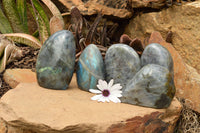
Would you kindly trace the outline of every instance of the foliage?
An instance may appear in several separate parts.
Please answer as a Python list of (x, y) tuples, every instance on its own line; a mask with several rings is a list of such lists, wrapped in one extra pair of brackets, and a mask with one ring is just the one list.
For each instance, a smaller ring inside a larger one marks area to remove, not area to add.
[[(56, 31), (64, 29), (64, 22), (61, 13), (51, 0), (42, 0), (43, 4), (38, 0), (2, 0), (2, 4), (1, 2), (2, 8), (0, 5), (0, 31), (3, 35), (0, 35), (0, 72), (1, 72), (5, 69), (6, 65), (14, 59), (20, 57), (22, 57), (22, 53), (21, 53), (19, 48), (12, 42), (14, 42), (26, 45), (37, 49), (41, 47), (44, 42), (51, 34), (52, 33), (56, 32)], [(33, 19), (34, 17), (35, 22), (37, 25), (37, 29), (31, 36), (30, 29), (28, 26), (30, 20), (28, 18), (31, 14)], [(44, 4), (50, 10), (52, 15), (53, 15), (51, 19), (49, 17), (49, 15), (46, 11), (44, 7)], [(51, 25), (53, 27), (50, 27), (50, 20), (54, 23), (58, 23), (60, 28), (56, 27), (56, 25), (54, 24)], [(12, 59), (11, 61), (10, 57), (11, 55), (15, 55)], [(50, 31), (51, 28), (51, 33)]]
[(1, 56), (0, 65), (0, 73), (3, 72), (3, 71), (6, 67), (6, 65), (13, 61), (13, 60), (21, 58), (23, 55), (22, 51), (16, 46), (15, 47), (14, 43), (5, 38), (5, 36), (1, 35), (0, 38), (0, 58)]

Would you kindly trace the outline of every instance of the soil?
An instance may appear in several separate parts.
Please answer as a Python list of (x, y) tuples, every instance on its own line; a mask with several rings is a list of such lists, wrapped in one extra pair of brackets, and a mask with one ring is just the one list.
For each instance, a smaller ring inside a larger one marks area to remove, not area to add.
[[(19, 60), (16, 60), (11, 63), (8, 65), (7, 65), (6, 69), (18, 68), (31, 69), (33, 70), (31, 71), (35, 71), (35, 69), (36, 61), (39, 50), (40, 49), (34, 49), (30, 47), (20, 47), (20, 48), (23, 52), (24, 56)], [(3, 77), (3, 73), (4, 73), (3, 71), (0, 75), (0, 99), (8, 90), (12, 89), (5, 81), (4, 83)]]

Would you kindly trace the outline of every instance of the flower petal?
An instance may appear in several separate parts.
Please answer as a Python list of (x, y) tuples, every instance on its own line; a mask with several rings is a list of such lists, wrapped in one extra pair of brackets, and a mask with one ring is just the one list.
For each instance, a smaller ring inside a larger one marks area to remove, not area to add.
[(99, 86), (103, 81), (102, 79), (99, 79), (98, 82)]
[(106, 102), (105, 97), (101, 96), (99, 100), (97, 101), (100, 102), (105, 102), (105, 100)]
[(120, 99), (112, 95), (108, 98), (113, 102), (116, 103), (120, 103), (121, 102)]
[(97, 86), (99, 90), (103, 91), (105, 89), (101, 86), (103, 85), (98, 84)]
[(101, 98), (102, 97), (101, 93), (100, 95), (96, 95), (91, 98), (91, 100), (97, 100)]
[(102, 86), (104, 89), (108, 89), (108, 86), (106, 81), (103, 81), (102, 84)]
[(117, 94), (115, 93), (120, 94), (123, 92), (119, 90), (114, 90), (116, 91), (111, 91), (111, 94)]
[(102, 93), (101, 91), (94, 89), (89, 89), (90, 92), (97, 94)]
[(116, 84), (114, 85), (109, 89), (112, 91), (118, 90), (122, 89), (122, 86), (120, 84)]
[(107, 82), (103, 80), (99, 79), (98, 82), (97, 88), (98, 87), (102, 92), (105, 88), (106, 90), (108, 86), (107, 87)]
[(111, 95), (118, 97), (122, 97), (122, 94), (120, 93), (115, 93)]
[(105, 100), (108, 102), (110, 102), (109, 98), (107, 96)]
[(108, 84), (108, 89), (111, 88), (114, 82), (114, 80), (112, 78)]

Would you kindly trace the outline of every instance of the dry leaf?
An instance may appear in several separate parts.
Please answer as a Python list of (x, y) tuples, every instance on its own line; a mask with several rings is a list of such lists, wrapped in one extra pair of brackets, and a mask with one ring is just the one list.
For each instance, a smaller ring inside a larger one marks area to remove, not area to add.
[(50, 33), (52, 34), (56, 32), (64, 29), (63, 26), (64, 28), (64, 24), (61, 20), (60, 22), (60, 18), (57, 16), (53, 16), (50, 20)]
[(0, 73), (4, 71), (6, 67), (6, 65), (7, 65), (11, 62), (17, 58), (19, 59), (20, 58), (23, 56), (22, 52), (18, 47), (13, 44), (9, 44), (5, 47), (4, 52), (4, 54), (0, 61)]
[(37, 48), (41, 48), (41, 44), (39, 40), (36, 38), (28, 34), (20, 33), (11, 33), (9, 34), (2, 34), (5, 36), (10, 40), (14, 41), (15, 42), (24, 44), (37, 49)]
[(43, 2), (49, 9), (53, 15), (53, 16), (50, 21), (50, 30), (51, 34), (55, 33), (56, 31), (63, 30), (65, 25), (63, 18), (59, 10), (54, 3), (50, 0), (42, 0)]

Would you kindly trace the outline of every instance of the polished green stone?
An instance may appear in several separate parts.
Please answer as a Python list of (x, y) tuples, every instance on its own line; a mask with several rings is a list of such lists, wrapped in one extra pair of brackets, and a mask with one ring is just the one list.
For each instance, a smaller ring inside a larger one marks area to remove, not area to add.
[(106, 77), (105, 76), (104, 64), (102, 56), (99, 50), (96, 45), (92, 44), (89, 44), (84, 50), (80, 56), (77, 65), (77, 69), (76, 71), (77, 75), (77, 79), (78, 87), (83, 90), (85, 91), (89, 91), (89, 89), (97, 89), (97, 84), (99, 79), (103, 79), (102, 80)]
[(59, 90), (67, 89), (71, 80), (74, 71), (75, 61), (75, 53), (76, 51), (74, 38), (73, 34), (70, 31), (64, 30), (55, 33), (47, 39), (40, 50), (37, 60), (36, 67), (37, 80), (39, 85), (45, 88), (54, 89), (61, 89)]
[(167, 108), (170, 104), (175, 94), (175, 86), (174, 84), (173, 77), (167, 68), (164, 67), (159, 65), (153, 64), (149, 64), (145, 66), (138, 72), (136, 74), (127, 84), (125, 89), (122, 94), (121, 100), (122, 102), (131, 104), (136, 105), (149, 107), (156, 108)]
[(134, 76), (140, 69), (141, 68), (140, 59), (138, 55), (135, 51), (134, 49), (127, 45), (123, 44), (114, 44), (107, 50), (105, 58), (106, 75), (106, 79), (108, 83), (111, 79), (114, 79), (115, 83), (120, 83), (124, 89), (125, 86), (127, 82), (133, 78)]
[(141, 57), (141, 65), (144, 66), (148, 64), (157, 64), (167, 68), (172, 74), (173, 72), (173, 60), (171, 55), (167, 49), (161, 45), (157, 43), (152, 43), (148, 45), (147, 46), (144, 50)]

